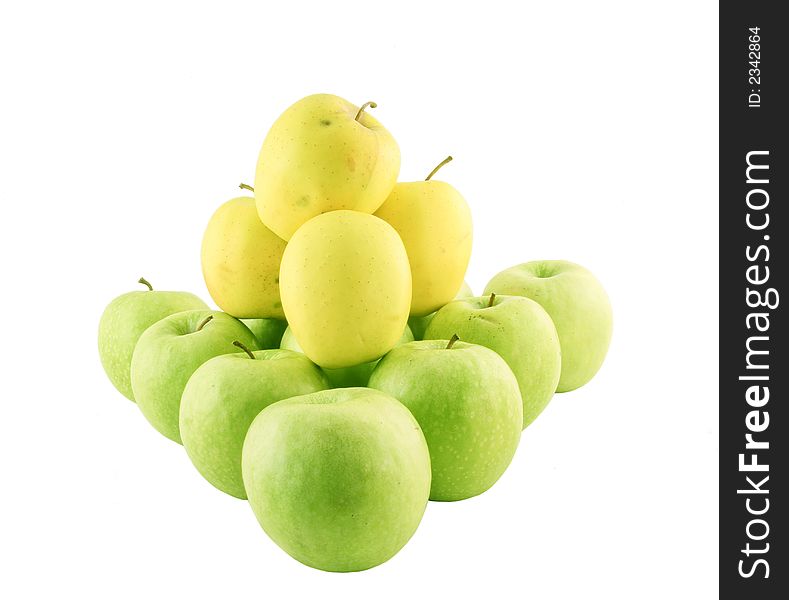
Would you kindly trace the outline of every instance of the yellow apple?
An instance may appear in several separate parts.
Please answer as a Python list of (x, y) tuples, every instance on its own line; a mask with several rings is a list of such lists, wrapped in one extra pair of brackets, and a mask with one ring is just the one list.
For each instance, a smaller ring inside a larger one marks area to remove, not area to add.
[(430, 173), (425, 181), (397, 183), (388, 198), (374, 214), (393, 226), (402, 239), (408, 255), (412, 273), (413, 293), (410, 314), (418, 317), (432, 313), (452, 300), (462, 285), (471, 254), (472, 238), (472, 226), (470, 210), (462, 195), (452, 186), (447, 183), (431, 179), (437, 170), (453, 158), (449, 157)]
[(201, 257), (203, 275), (211, 297), (224, 312), (239, 318), (271, 318), (284, 319), (279, 290), (279, 268), (286, 243), (260, 222), (253, 197), (238, 197), (223, 204), (214, 214), (209, 222), (203, 238)]
[(340, 210), (322, 214), (306, 222), (293, 236), (285, 249), (280, 270), (280, 291), (286, 318), (303, 351), (314, 362), (325, 369), (340, 369), (376, 360), (396, 345), (405, 328), (411, 302), (411, 274), (406, 251), (396, 231), (384, 221), (372, 215), (354, 211)]
[(377, 106), (371, 102), (359, 107), (337, 96), (325, 94), (307, 96), (290, 107), (276, 120), (265, 139), (258, 158), (255, 182), (255, 196), (260, 219), (281, 238), (289, 240), (299, 226), (311, 218), (329, 211), (347, 209), (372, 214), (386, 199), (396, 182), (400, 166), (400, 152), (397, 143), (387, 130), (364, 109)]

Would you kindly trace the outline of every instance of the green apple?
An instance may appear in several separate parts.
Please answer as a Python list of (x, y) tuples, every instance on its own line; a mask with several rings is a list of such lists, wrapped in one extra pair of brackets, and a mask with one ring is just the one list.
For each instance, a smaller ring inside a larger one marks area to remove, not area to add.
[(280, 319), (264, 318), (262, 319), (240, 319), (252, 332), (256, 336), (260, 349), (274, 349), (279, 348), (284, 333), (287, 327), (287, 322)]
[[(424, 339), (425, 332), (436, 313), (434, 312), (430, 314), (422, 317), (410, 317), (408, 321), (409, 326), (413, 334), (415, 340), (420, 340)], [(464, 281), (460, 289), (455, 295), (454, 299), (460, 299), (474, 296), (474, 294), (467, 282)]]
[[(332, 388), (351, 387), (366, 387), (370, 376), (378, 361), (376, 360), (351, 367), (336, 369), (322, 369), (326, 375)], [(288, 327), (282, 337), (281, 348), (297, 352), (303, 352), (291, 329)], [(409, 342), (414, 341), (414, 337), (407, 325), (403, 334), (395, 345), (401, 345)]]
[(369, 386), (395, 397), (409, 409), (423, 430), (429, 449), (432, 468), (431, 501), (454, 501), (473, 497), (487, 490), (498, 480), (512, 460), (521, 436), (522, 404), (517, 381), (507, 364), (498, 354), (483, 346), (461, 342), (454, 336), (449, 340), (430, 340), (413, 342), (394, 349), (381, 360), (370, 378)]
[(411, 273), (405, 248), (396, 231), (384, 221), (372, 215), (348, 210), (336, 210), (315, 217), (299, 228), (286, 247), (280, 270), (280, 294), (288, 323), (307, 357), (320, 366), (329, 369), (345, 368), (376, 360), (391, 349), (401, 337), (406, 326), (411, 302)]
[(140, 338), (133, 354), (131, 365), (131, 383), (137, 403), (146, 418), (158, 431), (173, 441), (181, 443), (179, 428), (179, 408), (182, 394), (188, 380), (198, 367), (209, 359), (224, 354), (239, 352), (232, 342), (237, 340), (252, 350), (259, 350), (258, 342), (250, 330), (240, 321), (222, 312), (205, 310), (193, 310), (175, 314), (161, 320), (147, 329)]
[(450, 303), (438, 311), (426, 331), (425, 339), (446, 339), (456, 333), (464, 341), (485, 346), (495, 351), (507, 362), (518, 382), (523, 403), (523, 428), (529, 425), (543, 410), (554, 394), (561, 370), (561, 352), (556, 330), (548, 314), (535, 302), (522, 297), (493, 295), (459, 300)]
[(426, 506), (430, 489), (430, 455), (419, 424), (401, 403), (381, 392), (364, 388), (340, 388), (286, 399), (266, 407), (254, 420), (245, 439), (242, 455), (243, 482), (252, 508), (261, 526), (274, 542), (299, 561), (317, 569), (343, 572), (364, 570), (385, 562), (400, 550), (415, 532)]
[(389, 196), (374, 214), (393, 226), (402, 239), (408, 255), (412, 275), (413, 291), (410, 315), (419, 317), (430, 314), (452, 300), (461, 285), (468, 266), (472, 247), (472, 224), (470, 210), (462, 195), (448, 183), (431, 179), (438, 169), (453, 159), (449, 156), (422, 181), (397, 183)]
[(508, 294), (527, 297), (539, 303), (549, 314), (557, 330), (562, 354), (561, 376), (557, 388), (558, 393), (578, 389), (592, 379), (601, 366), (606, 356), (612, 335), (613, 319), (610, 301), (602, 285), (588, 270), (581, 266), (567, 261), (553, 260), (526, 262), (505, 270), (493, 277), (485, 288), (485, 293)]
[(244, 439), (253, 420), (264, 408), (280, 400), (328, 389), (328, 382), (321, 370), (302, 354), (285, 350), (264, 350), (250, 353), (244, 348), (244, 352), (217, 356), (203, 363), (189, 379), (182, 395), (180, 409), (180, 432), (185, 450), (196, 468), (215, 487), (235, 497), (246, 498), (241, 471), (241, 456)]
[(250, 197), (237, 197), (222, 204), (211, 217), (203, 236), (201, 251), (201, 262), (204, 279), (211, 297), (222, 310), (238, 318), (284, 318), (279, 291), (279, 267), (286, 243), (260, 221), (254, 199)]
[(254, 189), (258, 212), (263, 223), (284, 240), (288, 240), (303, 223), (320, 214), (339, 209), (353, 210), (371, 214), (384, 202), (396, 183), (400, 165), (400, 149), (389, 132), (365, 110), (368, 106), (375, 109), (376, 104), (371, 102), (359, 107), (339, 97), (328, 94), (316, 94), (304, 98), (287, 109), (272, 126), (261, 148), (257, 165)]
[(112, 384), (127, 398), (134, 401), (130, 378), (130, 368), (133, 352), (139, 338), (147, 328), (163, 318), (182, 311), (209, 308), (204, 302), (191, 293), (170, 291), (154, 291), (151, 285), (143, 277), (138, 282), (148, 287), (148, 291), (133, 291), (117, 297), (106, 307), (99, 322), (98, 341), (99, 356), (103, 367)]

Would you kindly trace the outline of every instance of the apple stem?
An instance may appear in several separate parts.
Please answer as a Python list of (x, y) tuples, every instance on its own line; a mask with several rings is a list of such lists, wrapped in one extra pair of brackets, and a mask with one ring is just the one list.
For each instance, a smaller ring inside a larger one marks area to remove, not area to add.
[(243, 189), (254, 192), (254, 188), (253, 187), (249, 185), (244, 183), (240, 183), (239, 186), (240, 189)]
[(239, 348), (245, 352), (249, 357), (249, 358), (254, 360), (255, 358), (254, 354), (250, 351), (248, 347), (246, 346), (241, 342), (237, 340), (233, 342), (233, 345)]
[(138, 283), (142, 284), (148, 287), (149, 291), (153, 291), (153, 288), (150, 282), (145, 279), (144, 277), (140, 277), (138, 281)]
[(433, 169), (425, 179), (425, 181), (429, 181), (437, 171), (443, 167), (445, 165), (453, 160), (453, 158), (451, 155), (446, 158)]
[(489, 303), (488, 301), (487, 307), (492, 307), (495, 299), (496, 295), (495, 293), (491, 293), (490, 296)]
[(459, 336), (457, 334), (453, 334), (448, 343), (446, 347), (446, 349), (451, 349), (455, 343), (459, 340)]
[(377, 103), (373, 101), (369, 101), (362, 105), (357, 113), (354, 120), (358, 121), (365, 109), (369, 107), (370, 108), (377, 108)]
[(213, 319), (213, 315), (209, 315), (203, 319), (199, 324), (197, 327), (196, 331), (201, 331), (204, 326), (210, 321)]

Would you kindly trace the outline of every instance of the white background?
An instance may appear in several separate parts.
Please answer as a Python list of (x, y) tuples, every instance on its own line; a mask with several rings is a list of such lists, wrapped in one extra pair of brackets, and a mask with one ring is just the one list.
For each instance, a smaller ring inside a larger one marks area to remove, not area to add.
[[(344, 2), (224, 3), (4, 3), (0, 11), (0, 157), (2, 305), (0, 596), (4, 598), (480, 598), (710, 598), (717, 593), (717, 2), (664, 1), (656, 8), (637, 2)], [(306, 94), (323, 91), (380, 105), (374, 113), (395, 136), (402, 150), (401, 180), (420, 179), (449, 152), (456, 158), (440, 175), (463, 192), (472, 208), (476, 241), (467, 279), (478, 293), (497, 270), (531, 259), (562, 258), (582, 263), (598, 275), (612, 296), (616, 327), (608, 360), (596, 379), (578, 392), (557, 396), (540, 419), (525, 432), (515, 460), (498, 484), (480, 497), (453, 504), (430, 504), (416, 536), (391, 562), (361, 574), (328, 574), (304, 567), (279, 550), (259, 528), (247, 504), (216, 491), (197, 474), (182, 449), (153, 431), (133, 404), (114, 391), (100, 368), (94, 335), (104, 305), (146, 275), (158, 289), (189, 289), (209, 300), (200, 275), (199, 247), (204, 226), (218, 204), (238, 194), (239, 181), (252, 182), (257, 153), (269, 125), (288, 105)]]

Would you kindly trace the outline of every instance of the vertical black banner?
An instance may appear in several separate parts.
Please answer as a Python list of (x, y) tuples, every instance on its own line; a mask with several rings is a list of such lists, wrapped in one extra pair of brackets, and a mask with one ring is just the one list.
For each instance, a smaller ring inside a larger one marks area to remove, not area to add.
[(720, 7), (720, 320), (720, 597), (760, 600), (789, 598), (789, 536), (787, 532), (789, 461), (789, 385), (787, 310), (789, 291), (785, 286), (789, 264), (786, 239), (789, 168), (789, 136), (786, 115), (789, 105), (787, 91), (789, 32), (780, 1), (723, 2)]

